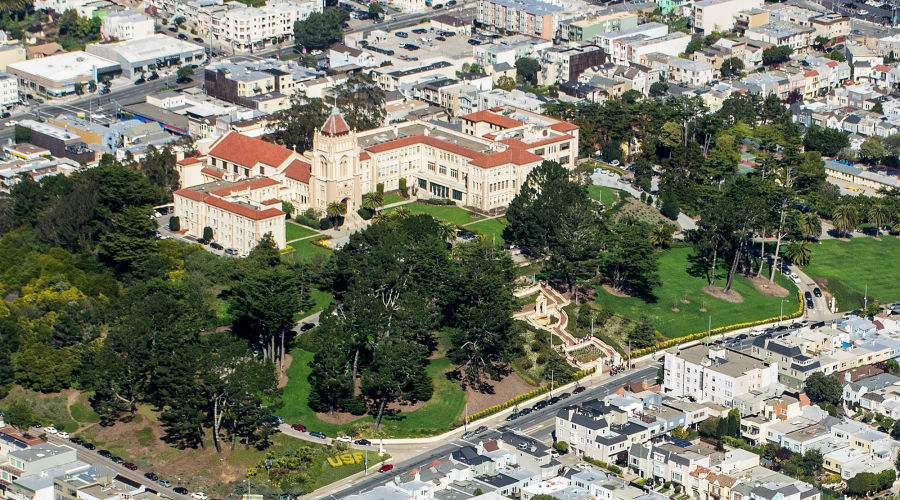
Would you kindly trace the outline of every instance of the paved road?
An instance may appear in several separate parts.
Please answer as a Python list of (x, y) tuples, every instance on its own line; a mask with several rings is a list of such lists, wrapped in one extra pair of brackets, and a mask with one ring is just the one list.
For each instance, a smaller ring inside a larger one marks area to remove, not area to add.
[[(48, 435), (47, 440), (52, 443), (58, 445), (66, 445), (76, 449), (78, 459), (88, 463), (98, 463), (113, 470), (120, 475), (137, 483), (144, 485), (147, 489), (152, 490), (175, 500), (194, 500), (188, 495), (181, 495), (175, 492), (170, 488), (166, 488), (153, 481), (151, 481), (143, 476), (144, 471), (139, 470), (133, 471), (127, 469), (121, 465), (101, 456), (95, 451), (88, 450), (69, 441), (53, 435)], [(173, 487), (179, 485), (175, 478), (164, 478), (172, 481)]]
[[(392, 471), (385, 473), (375, 473), (344, 488), (339, 487), (329, 492), (316, 492), (317, 498), (340, 498), (376, 487), (396, 476), (407, 472), (413, 467), (446, 457), (449, 453), (463, 446), (496, 438), (504, 431), (509, 430), (519, 431), (541, 440), (548, 440), (555, 424), (555, 414), (564, 405), (554, 405), (522, 417), (510, 423), (505, 422), (494, 424), (491, 430), (468, 441), (457, 438), (450, 438), (446, 443), (433, 443), (425, 446), (426, 450), (419, 455), (395, 465)], [(607, 380), (595, 387), (565, 400), (567, 405), (576, 405), (588, 400), (601, 398), (622, 386), (625, 381), (634, 381), (655, 378), (658, 368), (655, 364)], [(391, 453), (390, 448), (385, 451)]]

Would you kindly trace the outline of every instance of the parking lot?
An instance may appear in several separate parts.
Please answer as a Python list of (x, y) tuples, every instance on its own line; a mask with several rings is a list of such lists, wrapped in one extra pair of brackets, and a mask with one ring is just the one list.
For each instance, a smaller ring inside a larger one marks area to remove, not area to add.
[(390, 32), (384, 41), (375, 42), (370, 36), (367, 40), (371, 47), (383, 50), (392, 50), (394, 53), (393, 57), (403, 60), (427, 60), (440, 57), (454, 59), (472, 56), (472, 46), (467, 42), (469, 37), (462, 34), (451, 36), (442, 36), (431, 28), (428, 22)]

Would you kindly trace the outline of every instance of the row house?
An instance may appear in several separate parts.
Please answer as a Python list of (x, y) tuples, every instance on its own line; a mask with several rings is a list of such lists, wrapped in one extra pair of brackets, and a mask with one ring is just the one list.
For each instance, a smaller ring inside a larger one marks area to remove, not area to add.
[(696, 345), (680, 350), (676, 353), (666, 353), (664, 363), (664, 374), (663, 393), (672, 397), (691, 397), (700, 402), (709, 401), (732, 408), (736, 396), (769, 386), (778, 380), (778, 363), (764, 361), (742, 353), (721, 348), (712, 348), (702, 345)]

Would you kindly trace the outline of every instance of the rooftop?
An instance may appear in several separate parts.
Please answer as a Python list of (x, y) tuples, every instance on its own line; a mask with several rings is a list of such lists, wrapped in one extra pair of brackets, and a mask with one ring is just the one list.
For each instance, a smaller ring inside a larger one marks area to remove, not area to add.
[(491, 3), (514, 9), (521, 10), (530, 14), (541, 16), (548, 15), (560, 12), (564, 10), (563, 8), (555, 5), (538, 0), (491, 0)]
[[(724, 353), (725, 357), (707, 367), (707, 369), (722, 373), (734, 377), (739, 377), (744, 375), (752, 369), (762, 368), (766, 366), (764, 362), (760, 360), (739, 352), (727, 349), (719, 349)], [(710, 348), (703, 345), (696, 345), (680, 350), (678, 356), (689, 362), (696, 364), (703, 364), (710, 360), (709, 355)]]
[(45, 78), (53, 81), (66, 83), (79, 80), (86, 76), (91, 74), (93, 69), (106, 70), (118, 67), (118, 63), (111, 60), (81, 51), (74, 51), (40, 58), (13, 63), (7, 66), (8, 70), (14, 70)]

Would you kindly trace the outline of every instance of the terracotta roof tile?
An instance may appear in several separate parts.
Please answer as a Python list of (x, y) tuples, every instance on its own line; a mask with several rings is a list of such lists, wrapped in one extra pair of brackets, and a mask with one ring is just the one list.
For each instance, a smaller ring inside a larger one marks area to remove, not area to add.
[(173, 194), (187, 198), (196, 201), (200, 202), (204, 201), (207, 195), (203, 193), (187, 188), (176, 190)]
[(538, 147), (563, 141), (573, 139), (573, 137), (567, 134), (552, 137), (538, 141), (527, 143), (514, 138), (510, 138), (504, 139), (499, 142), (515, 147), (524, 148), (531, 148)]
[(190, 165), (202, 162), (201, 158), (195, 156), (191, 156), (178, 161), (177, 164), (182, 165)]
[(326, 121), (322, 128), (322, 133), (331, 136), (337, 136), (346, 134), (350, 132), (350, 130), (340, 113), (333, 113)]
[(578, 126), (568, 122), (563, 121), (559, 121), (551, 125), (550, 128), (555, 131), (562, 132), (569, 132), (574, 130), (578, 130), (579, 128)]
[(262, 220), (274, 217), (284, 217), (284, 212), (279, 209), (274, 208), (270, 208), (263, 210), (257, 210), (245, 205), (231, 202), (211, 195), (207, 195), (205, 202), (210, 205), (244, 217), (256, 220)]
[(499, 445), (497, 440), (491, 440), (484, 443), (483, 442), (483, 447), (486, 451), (490, 452), (492, 451), (496, 451), (499, 449)]
[(874, 69), (878, 71), (885, 72), (887, 72), (891, 70), (891, 68), (885, 65), (876, 65)]
[(286, 168), (284, 172), (285, 176), (288, 178), (299, 181), (303, 183), (309, 183), (311, 171), (311, 165), (304, 161), (295, 158)]
[(481, 158), (470, 161), (472, 165), (484, 168), (490, 168), (511, 163), (518, 165), (525, 165), (531, 163), (543, 161), (542, 157), (523, 149), (511, 147), (504, 151), (486, 155)]
[(368, 160), (372, 157), (365, 151), (362, 151), (359, 156), (359, 159), (362, 160)]
[(415, 144), (424, 144), (473, 159), (482, 158), (484, 154), (443, 140), (428, 136), (422, 135), (413, 135), (394, 140), (381, 143), (370, 146), (366, 150), (371, 153), (378, 153), (395, 149)]
[(462, 118), (473, 122), (487, 122), (501, 127), (507, 129), (522, 126), (523, 122), (509, 118), (505, 116), (489, 111), (479, 111), (462, 116)]
[(276, 198), (272, 198), (264, 201), (260, 204), (267, 206), (274, 205), (279, 205), (282, 201)]
[(815, 70), (811, 70), (804, 72), (804, 74), (805, 77), (810, 77), (819, 76), (819, 73)]
[(224, 178), (224, 173), (221, 172), (207, 167), (205, 167), (201, 169), (201, 173), (206, 174), (220, 179)]
[(292, 156), (293, 151), (276, 144), (270, 143), (257, 138), (250, 137), (231, 131), (215, 142), (208, 155), (217, 157), (244, 167), (251, 167), (259, 163), (274, 167), (279, 166)]
[(263, 177), (241, 182), (239, 182), (229, 186), (210, 191), (210, 194), (218, 196), (228, 196), (237, 191), (259, 189), (270, 186), (281, 184), (277, 181), (267, 177)]

